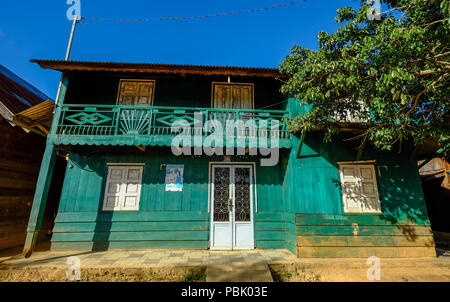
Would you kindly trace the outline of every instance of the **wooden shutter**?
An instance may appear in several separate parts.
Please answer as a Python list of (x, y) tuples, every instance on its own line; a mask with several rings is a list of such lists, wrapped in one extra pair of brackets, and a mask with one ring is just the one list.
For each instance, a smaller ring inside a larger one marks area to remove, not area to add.
[(360, 212), (360, 208), (359, 199), (360, 195), (358, 183), (358, 169), (356, 165), (353, 166), (347, 165), (340, 167), (341, 181), (342, 187), (341, 185), (342, 190), (344, 209), (345, 212)]
[(139, 203), (141, 187), (143, 166), (110, 166), (108, 170), (108, 175), (105, 190), (105, 195), (104, 199), (103, 210), (139, 210)]
[(373, 165), (359, 165), (359, 168), (361, 199), (362, 212), (380, 212), (381, 208), (380, 209), (380, 204), (378, 191), (376, 179), (375, 170)]
[(153, 106), (153, 101), (155, 84), (155, 80), (138, 80), (140, 81), (132, 80), (121, 80), (119, 86), (119, 90), (118, 95), (117, 104), (122, 105), (126, 105), (135, 106), (133, 105), (142, 106)]
[(380, 204), (374, 167), (373, 165), (340, 165), (340, 174), (344, 212), (350, 212), (367, 213), (380, 212)]
[(253, 109), (253, 84), (224, 83), (213, 83), (212, 107), (216, 108), (239, 109)]
[(120, 87), (118, 100), (118, 104), (121, 105), (134, 105), (134, 101), (137, 89), (137, 83), (135, 82), (123, 81), (120, 82)]
[(233, 85), (232, 87), (233, 101), (233, 108), (238, 109), (253, 109), (253, 87), (250, 85)]
[(218, 84), (214, 86), (214, 107), (217, 108), (232, 108), (233, 103), (232, 100), (232, 91), (231, 86), (227, 85), (220, 85)]
[(154, 82), (142, 82), (138, 84), (136, 104), (136, 105), (151, 106), (153, 102), (153, 98)]
[(127, 176), (126, 181), (124, 184), (124, 194), (123, 199), (122, 210), (138, 210), (140, 193), (141, 188), (142, 174), (143, 167), (139, 167), (127, 167)]

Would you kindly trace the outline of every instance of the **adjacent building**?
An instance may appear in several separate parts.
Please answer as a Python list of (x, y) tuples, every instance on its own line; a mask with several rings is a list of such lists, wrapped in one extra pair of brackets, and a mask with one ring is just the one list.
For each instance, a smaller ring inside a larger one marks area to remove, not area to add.
[[(45, 146), (45, 136), (52, 121), (53, 102), (47, 96), (5, 67), (0, 64), (0, 249), (16, 247), (24, 244), (25, 240), (27, 225), (40, 165)], [(40, 238), (46, 240), (46, 230), (50, 227), (49, 223), (53, 219), (47, 220), (43, 224), (43, 231)], [(18, 120), (19, 115), (23, 120)]]

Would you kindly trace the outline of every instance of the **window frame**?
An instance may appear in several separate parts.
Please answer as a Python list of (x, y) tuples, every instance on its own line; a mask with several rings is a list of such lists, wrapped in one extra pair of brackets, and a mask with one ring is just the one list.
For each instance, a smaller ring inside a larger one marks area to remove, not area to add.
[[(129, 79), (123, 78), (125, 79), (120, 79), (119, 81), (116, 99), (116, 105), (121, 105), (119, 102), (121, 94), (122, 83), (125, 82), (152, 82), (153, 84), (153, 89), (151, 97), (151, 104), (147, 105), (150, 106), (154, 106), (154, 99), (156, 87), (156, 80), (154, 79)], [(144, 106), (142, 105), (129, 105), (132, 106), (137, 106), (135, 107)]]
[[(254, 100), (255, 96), (255, 85), (254, 83), (250, 83), (230, 82), (212, 82), (211, 85), (211, 108), (218, 109), (220, 108), (216, 107), (215, 106), (215, 101), (214, 97), (215, 93), (215, 85), (231, 85), (229, 86), (238, 85), (246, 85), (251, 86), (252, 90), (252, 94), (251, 103), (252, 108), (246, 110), (254, 110), (255, 108), (255, 104)], [(246, 109), (241, 109), (244, 110)]]
[[(142, 186), (143, 174), (143, 169), (145, 164), (129, 163), (121, 164), (123, 163), (107, 163), (107, 178), (105, 183), (102, 210), (103, 211), (113, 212), (118, 211), (139, 211)], [(128, 183), (137, 183), (136, 202), (135, 207), (125, 207), (125, 198), (127, 197), (126, 188)], [(129, 169), (138, 169), (140, 174), (139, 180), (134, 181), (128, 179), (128, 173)], [(108, 189), (111, 182), (120, 182), (120, 193), (109, 193)], [(121, 169), (124, 171), (120, 180), (111, 179), (112, 169)], [(118, 206), (108, 207), (108, 202), (107, 204), (108, 197), (119, 197), (119, 201)]]
[[(365, 163), (357, 162), (345, 162), (341, 163), (338, 163), (339, 170), (340, 190), (342, 209), (343, 214), (347, 215), (358, 214), (367, 215), (371, 215), (382, 214), (381, 201), (378, 186), (378, 182), (377, 178), (376, 167), (374, 163), (370, 162)], [(370, 168), (373, 175), (374, 194), (369, 195), (375, 197), (378, 204), (378, 210), (365, 210), (363, 206), (362, 200), (363, 192), (362, 194), (363, 185), (362, 187), (363, 179), (361, 176), (361, 168)], [(359, 205), (358, 210), (354, 210), (354, 208), (348, 208), (348, 205), (346, 201), (347, 196), (345, 190), (343, 171), (345, 167), (350, 167), (356, 169), (357, 175), (354, 176), (356, 180), (356, 184), (359, 192), (358, 203)]]

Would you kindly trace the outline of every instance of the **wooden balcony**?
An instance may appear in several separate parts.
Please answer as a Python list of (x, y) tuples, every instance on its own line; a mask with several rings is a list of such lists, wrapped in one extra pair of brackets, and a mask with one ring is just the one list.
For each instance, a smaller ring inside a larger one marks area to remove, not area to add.
[[(170, 107), (125, 106), (116, 105), (62, 105), (61, 111), (57, 125), (48, 137), (56, 144), (89, 145), (147, 145), (170, 146), (173, 138), (181, 133), (192, 137), (192, 146), (198, 143), (199, 139), (194, 140), (194, 136), (205, 138), (215, 133), (226, 140), (232, 138), (236, 140), (236, 146), (241, 147), (254, 146), (250, 141), (256, 138), (258, 146), (265, 146), (266, 142), (269, 148), (277, 139), (279, 148), (287, 148), (291, 147), (290, 136), (284, 118), (288, 117), (288, 112), (281, 110), (218, 109), (214, 108)], [(221, 126), (223, 131), (217, 131)]]

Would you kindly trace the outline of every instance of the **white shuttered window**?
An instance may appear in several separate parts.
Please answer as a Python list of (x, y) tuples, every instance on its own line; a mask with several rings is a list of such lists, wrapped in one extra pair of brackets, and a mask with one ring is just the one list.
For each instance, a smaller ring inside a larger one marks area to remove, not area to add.
[(108, 170), (103, 207), (103, 211), (114, 211), (135, 210), (139, 210), (139, 203), (142, 179), (143, 167), (134, 165), (136, 166), (109, 166)]
[(358, 164), (354, 165), (348, 164), (343, 164), (339, 166), (341, 183), (344, 212), (351, 213), (380, 213), (381, 209), (378, 191), (374, 165), (362, 165)]

